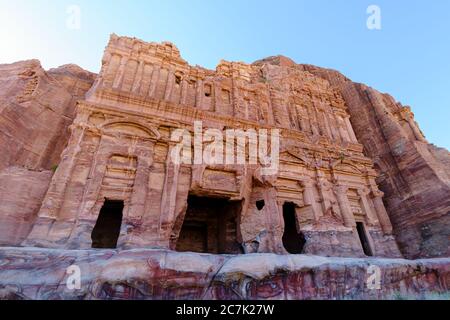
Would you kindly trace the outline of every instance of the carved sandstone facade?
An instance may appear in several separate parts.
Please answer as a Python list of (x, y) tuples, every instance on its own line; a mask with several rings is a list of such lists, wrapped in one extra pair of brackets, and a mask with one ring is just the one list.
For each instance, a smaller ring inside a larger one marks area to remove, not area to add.
[(355, 83), (348, 79), (338, 72), (304, 64), (301, 69), (330, 82), (333, 88), (341, 92), (350, 112), (352, 124), (359, 141), (364, 145), (366, 155), (373, 159), (378, 174), (377, 183), (385, 195), (383, 199), (393, 224), (395, 237), (404, 256), (410, 259), (450, 256), (450, 154), (447, 149), (435, 147), (426, 140), (415, 119), (410, 107), (404, 106), (388, 94), (383, 94), (363, 84)]
[[(70, 127), (71, 136), (44, 200), (33, 228), (24, 245), (54, 248), (81, 249), (97, 247), (142, 248), (161, 248), (175, 250), (234, 254), (260, 252), (287, 253), (304, 253), (339, 256), (360, 256), (369, 255), (393, 257), (401, 256), (394, 238), (392, 227), (376, 182), (377, 175), (372, 160), (366, 157), (354, 133), (345, 101), (340, 92), (327, 81), (299, 68), (290, 60), (281, 57), (275, 64), (270, 58), (251, 65), (222, 61), (215, 71), (189, 66), (181, 57), (176, 47), (169, 43), (157, 44), (113, 35), (105, 52), (101, 73), (84, 99), (78, 103), (75, 120)], [(261, 165), (176, 165), (169, 156), (176, 144), (171, 138), (172, 131), (182, 128), (194, 133), (194, 121), (202, 121), (204, 129), (216, 129), (222, 132), (228, 129), (281, 129), (280, 167), (277, 175), (261, 176)]]

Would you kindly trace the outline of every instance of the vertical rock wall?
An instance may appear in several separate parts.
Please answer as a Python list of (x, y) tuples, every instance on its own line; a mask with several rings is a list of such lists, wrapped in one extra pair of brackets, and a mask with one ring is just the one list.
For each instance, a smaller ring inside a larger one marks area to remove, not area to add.
[(28, 234), (47, 190), (53, 173), (59, 162), (60, 156), (67, 143), (69, 135), (67, 128), (73, 121), (76, 101), (84, 96), (93, 83), (95, 75), (72, 65), (65, 66), (46, 72), (37, 60), (30, 60), (7, 65), (0, 65), (0, 225), (0, 245), (18, 245)]
[(380, 175), (377, 181), (381, 190), (385, 193), (384, 200), (393, 225), (397, 241), (404, 255), (409, 258), (450, 256), (450, 154), (447, 150), (439, 148), (428, 143), (415, 120), (410, 108), (403, 106), (397, 102), (389, 95), (381, 93), (365, 85), (355, 83), (346, 78), (336, 71), (323, 69), (312, 66), (304, 65), (304, 69), (318, 76), (328, 80), (339, 90), (346, 101), (351, 117), (351, 121), (358, 139), (364, 146), (366, 155), (372, 158)]

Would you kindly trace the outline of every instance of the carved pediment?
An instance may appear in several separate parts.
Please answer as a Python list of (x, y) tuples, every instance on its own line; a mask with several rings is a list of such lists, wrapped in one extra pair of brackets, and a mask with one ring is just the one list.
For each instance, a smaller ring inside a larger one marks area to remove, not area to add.
[(148, 139), (152, 138), (159, 139), (160, 135), (158, 131), (151, 127), (146, 126), (142, 124), (134, 122), (121, 121), (119, 122), (109, 123), (103, 126), (104, 132), (112, 134), (123, 134), (143, 138), (148, 138)]
[(281, 153), (281, 155), (280, 159), (286, 161), (296, 162), (297, 163), (302, 164), (305, 166), (310, 166), (312, 163), (312, 159), (310, 159), (302, 152), (296, 149), (291, 149), (293, 150), (285, 150), (287, 151)]
[(361, 170), (356, 166), (354, 164), (348, 163), (342, 163), (340, 162), (332, 166), (335, 171), (342, 171), (340, 172), (350, 173), (354, 174), (361, 175), (363, 174)]

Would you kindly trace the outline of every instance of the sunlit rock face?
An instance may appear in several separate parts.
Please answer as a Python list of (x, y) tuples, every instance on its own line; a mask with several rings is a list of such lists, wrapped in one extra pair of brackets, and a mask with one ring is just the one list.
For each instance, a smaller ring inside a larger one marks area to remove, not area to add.
[(30, 60), (7, 65), (0, 65), (0, 205), (0, 244), (18, 245), (27, 237), (35, 220), (52, 177), (53, 171), (59, 162), (61, 153), (65, 148), (69, 138), (68, 128), (74, 120), (76, 101), (83, 97), (94, 81), (95, 75), (76, 66), (64, 66), (46, 72), (37, 60)]
[[(391, 278), (383, 280), (390, 284), (379, 298), (391, 298), (399, 288), (429, 289), (428, 293), (441, 293), (448, 289), (448, 259), (408, 263), (403, 260), (391, 260), (395, 267), (380, 258), (414, 258), (449, 257), (450, 159), (448, 151), (430, 145), (421, 132), (410, 109), (399, 104), (391, 97), (349, 80), (336, 71), (298, 64), (284, 56), (270, 57), (251, 64), (222, 61), (214, 71), (188, 65), (172, 43), (147, 43), (137, 39), (112, 35), (103, 57), (101, 71), (97, 76), (72, 64), (45, 71), (36, 60), (0, 66), (0, 246), (29, 248), (0, 250), (0, 258), (7, 262), (15, 255), (31, 255), (10, 268), (0, 267), (0, 291), (3, 297), (58, 298), (71, 297), (61, 289), (51, 293), (57, 284), (49, 277), (25, 290), (27, 277), (15, 288), (8, 272), (31, 270), (45, 255), (56, 255), (65, 261), (76, 256), (84, 263), (98, 259), (95, 272), (89, 272), (89, 287), (108, 272), (108, 279), (91, 298), (151, 298), (150, 290), (133, 297), (129, 280), (149, 274), (171, 282), (174, 273), (192, 265), (193, 279), (207, 279), (194, 289), (188, 284), (174, 282), (174, 293), (154, 288), (154, 297), (171, 298), (329, 298), (375, 298), (360, 286), (367, 272), (361, 268), (368, 260), (322, 260), (294, 254), (312, 255), (319, 257), (375, 258)], [(253, 283), (252, 291), (237, 297), (234, 289), (242, 279), (220, 278), (217, 272), (236, 260), (243, 275), (254, 269), (251, 256), (273, 265), (282, 265), (285, 273), (271, 277), (268, 270)], [(303, 271), (286, 267), (318, 260), (334, 265), (314, 271), (321, 278), (328, 272), (349, 279), (341, 267), (349, 262), (354, 293), (344, 292), (344, 285), (323, 293), (320, 288), (334, 280), (325, 278), (316, 283)], [(265, 163), (256, 149), (256, 162), (249, 162), (255, 146), (250, 140), (226, 139), (230, 130), (239, 130), (249, 137), (265, 131), (267, 140), (259, 140), (256, 146), (266, 143)], [(244, 163), (205, 162), (204, 150), (214, 150), (216, 156), (226, 150), (236, 151), (244, 145)], [(64, 273), (65, 264), (59, 258), (44, 268)], [(200, 162), (174, 163), (174, 154), (189, 155)], [(171, 269), (159, 272), (168, 257), (178, 260)], [(121, 272), (109, 274), (111, 256)], [(181, 135), (192, 143), (178, 150)], [(287, 278), (295, 282), (292, 288), (282, 287)], [(424, 266), (419, 276), (413, 271)], [(123, 289), (113, 286), (123, 281)], [(139, 265), (148, 260), (149, 267)]]
[(329, 81), (333, 87), (341, 92), (351, 115), (351, 122), (359, 141), (364, 145), (365, 154), (373, 160), (378, 174), (377, 182), (384, 195), (384, 202), (394, 227), (396, 239), (404, 255), (409, 258), (445, 256), (450, 256), (450, 154), (447, 150), (428, 143), (415, 120), (410, 107), (403, 106), (388, 94), (383, 94), (363, 84), (353, 83), (337, 72), (312, 66), (303, 66), (303, 69)]

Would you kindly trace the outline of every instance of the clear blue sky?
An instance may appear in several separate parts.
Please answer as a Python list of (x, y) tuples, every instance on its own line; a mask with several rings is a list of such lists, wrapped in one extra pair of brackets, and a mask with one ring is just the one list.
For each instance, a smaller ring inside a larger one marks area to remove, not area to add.
[[(249, 62), (272, 55), (282, 54), (290, 57), (299, 63), (307, 63), (337, 69), (355, 81), (365, 83), (381, 91), (390, 93), (405, 105), (411, 105), (424, 132), (431, 142), (450, 150), (450, 0), (327, 0), (293, 1), (235, 0), (222, 1), (216, 0), (159, 0), (155, 1), (83, 0), (0, 0), (0, 64), (31, 58), (39, 58), (46, 69), (68, 63), (74, 63), (92, 71), (98, 72), (103, 50), (111, 33), (138, 37), (147, 41), (172, 41), (178, 46), (184, 58), (191, 64), (197, 64), (213, 69), (221, 59)], [(381, 8), (382, 30), (369, 30), (366, 26), (367, 15), (366, 10), (373, 3)], [(73, 30), (66, 27), (68, 16), (66, 12), (68, 5), (78, 5), (81, 10), (81, 29)]]

